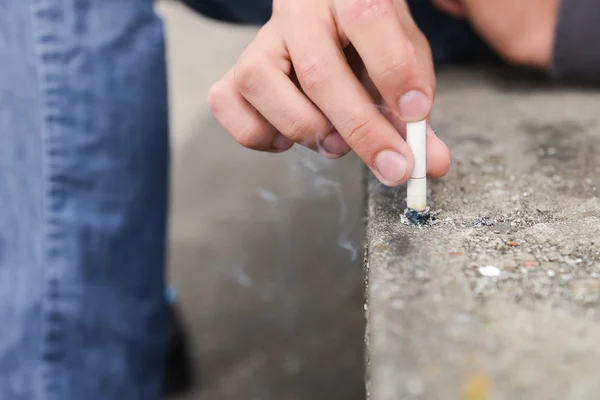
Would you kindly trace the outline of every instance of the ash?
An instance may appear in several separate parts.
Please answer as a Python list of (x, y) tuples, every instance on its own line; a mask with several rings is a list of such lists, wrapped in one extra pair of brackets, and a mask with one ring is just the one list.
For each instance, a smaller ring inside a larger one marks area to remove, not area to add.
[(438, 224), (438, 218), (432, 213), (430, 213), (430, 209), (429, 207), (422, 211), (416, 211), (409, 208), (405, 209), (402, 221), (405, 225), (418, 226), (432, 226)]
[(475, 220), (474, 225), (476, 227), (487, 227), (494, 226), (496, 223), (497, 222), (493, 219), (489, 217), (485, 217), (481, 218), (477, 218), (479, 219)]

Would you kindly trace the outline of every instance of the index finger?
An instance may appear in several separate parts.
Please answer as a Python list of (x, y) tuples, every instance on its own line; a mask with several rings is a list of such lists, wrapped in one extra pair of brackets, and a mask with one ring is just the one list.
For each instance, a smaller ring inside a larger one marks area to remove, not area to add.
[(429, 45), (412, 20), (408, 7), (403, 3), (397, 4), (392, 0), (336, 0), (336, 11), (341, 28), (355, 48), (365, 65), (371, 79), (387, 103), (391, 105), (405, 122), (415, 122), (425, 119), (431, 110), (435, 88), (435, 75)]
[(314, 24), (310, 29), (289, 29), (286, 35), (287, 44), (297, 77), (304, 92), (325, 114), (348, 144), (354, 151), (382, 182), (390, 186), (395, 186), (405, 182), (411, 174), (414, 163), (411, 150), (396, 130), (374, 106), (374, 102), (355, 76), (347, 62), (334, 32), (325, 24)]

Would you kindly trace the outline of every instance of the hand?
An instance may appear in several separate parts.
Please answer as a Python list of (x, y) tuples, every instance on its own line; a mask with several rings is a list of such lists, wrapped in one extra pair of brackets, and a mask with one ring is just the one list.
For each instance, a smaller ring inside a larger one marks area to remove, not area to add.
[[(548, 68), (551, 64), (554, 39), (560, 0), (436, 0), (437, 3), (454, 2), (460, 1), (464, 9), (463, 11), (481, 36), (502, 57), (508, 62), (516, 65), (540, 68)], [(440, 8), (444, 9), (443, 4), (437, 4)]]
[[(368, 165), (381, 182), (391, 186), (403, 183), (410, 177), (414, 163), (412, 154), (403, 137), (406, 129), (405, 122), (428, 118), (432, 105), (435, 89), (435, 76), (428, 43), (413, 21), (404, 0), (275, 0), (273, 16), (243, 53), (235, 67), (210, 89), (209, 104), (218, 121), (243, 145), (253, 149), (274, 152), (286, 151), (296, 142), (332, 158), (337, 158), (352, 150)], [(429, 127), (427, 136), (428, 156), (428, 173), (432, 178), (444, 175), (450, 167), (450, 156), (447, 148)], [(381, 102), (399, 117), (386, 118), (374, 104)]]
[(467, 10), (461, 0), (432, 0), (432, 3), (440, 9), (450, 15), (456, 18), (462, 19), (467, 16)]

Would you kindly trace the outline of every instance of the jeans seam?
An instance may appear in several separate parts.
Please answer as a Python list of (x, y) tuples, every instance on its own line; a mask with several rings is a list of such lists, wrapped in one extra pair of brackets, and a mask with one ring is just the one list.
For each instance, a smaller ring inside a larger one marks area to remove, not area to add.
[(66, 88), (64, 57), (60, 50), (60, 39), (59, 30), (62, 13), (60, 2), (53, 0), (31, 0), (31, 14), (35, 54), (37, 58), (37, 76), (40, 98), (39, 106), (42, 149), (42, 198), (41, 203), (43, 220), (42, 249), (44, 293), (41, 302), (41, 335), (39, 380), (37, 389), (39, 397), (43, 400), (66, 400), (59, 369), (65, 355), (63, 343), (63, 316), (60, 311), (60, 264), (64, 255), (64, 225), (58, 212), (63, 202), (64, 191), (56, 169), (61, 157), (60, 127), (69, 121), (62, 106), (60, 95)]

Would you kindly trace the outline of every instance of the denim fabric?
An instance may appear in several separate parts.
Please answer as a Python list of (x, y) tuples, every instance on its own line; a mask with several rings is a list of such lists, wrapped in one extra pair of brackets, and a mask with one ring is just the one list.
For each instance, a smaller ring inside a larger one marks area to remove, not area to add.
[(153, 12), (151, 0), (0, 0), (0, 400), (152, 400), (161, 398), (164, 334), (164, 261), (168, 150), (166, 89), (162, 23)]

